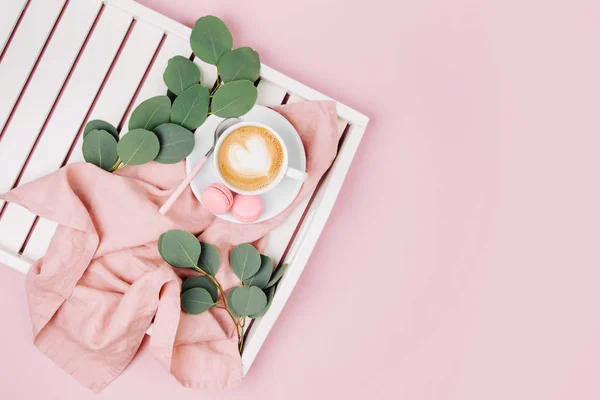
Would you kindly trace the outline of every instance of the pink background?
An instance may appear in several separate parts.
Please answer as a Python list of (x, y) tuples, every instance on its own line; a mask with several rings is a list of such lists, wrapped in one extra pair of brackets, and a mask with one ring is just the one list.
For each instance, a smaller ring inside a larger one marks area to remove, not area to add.
[(373, 398), (490, 400), (495, 399), (600, 399), (600, 319), (598, 315), (600, 267), (600, 196), (599, 183), (600, 115), (600, 7), (597, 0), (560, 2), (527, 0), (480, 1), (474, 0), (367, 1), (329, 0), (289, 1), (178, 0), (142, 0), (144, 4), (189, 25), (202, 14), (217, 14), (230, 25), (238, 44), (256, 47), (265, 63), (364, 112), (373, 118), (336, 206), (308, 266), (242, 387), (224, 392), (205, 393), (182, 389), (143, 349), (127, 371), (96, 398), (32, 347), (22, 274), (0, 266), (0, 344), (0, 396), (4, 399), (147, 399), (240, 399)]

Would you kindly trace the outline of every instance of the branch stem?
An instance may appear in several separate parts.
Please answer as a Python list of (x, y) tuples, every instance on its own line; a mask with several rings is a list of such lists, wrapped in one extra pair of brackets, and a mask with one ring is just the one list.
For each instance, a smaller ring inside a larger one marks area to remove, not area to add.
[(221, 296), (221, 300), (223, 304), (223, 307), (217, 307), (224, 309), (229, 315), (234, 323), (236, 327), (236, 332), (238, 336), (239, 349), (241, 354), (243, 343), (243, 325), (239, 321), (233, 314), (230, 309), (227, 303), (226, 296), (224, 290), (221, 285), (216, 278), (202, 270), (196, 264), (193, 269), (202, 275), (207, 277), (217, 288)]

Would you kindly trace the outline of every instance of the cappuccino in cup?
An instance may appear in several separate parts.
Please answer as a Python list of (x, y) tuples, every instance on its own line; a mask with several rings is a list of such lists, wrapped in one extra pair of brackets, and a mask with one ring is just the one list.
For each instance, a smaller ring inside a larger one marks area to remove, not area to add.
[(271, 128), (261, 123), (241, 122), (227, 129), (219, 139), (216, 146), (214, 160), (219, 174), (225, 185), (235, 192), (242, 194), (260, 194), (268, 191), (274, 187), (285, 177), (297, 180), (306, 180), (305, 172), (288, 167), (288, 155), (286, 146), (279, 135)]
[(224, 180), (233, 187), (245, 191), (255, 191), (268, 186), (279, 176), (284, 160), (284, 151), (278, 138), (267, 129), (259, 126), (243, 126), (229, 133), (220, 145), (218, 155), (218, 168)]

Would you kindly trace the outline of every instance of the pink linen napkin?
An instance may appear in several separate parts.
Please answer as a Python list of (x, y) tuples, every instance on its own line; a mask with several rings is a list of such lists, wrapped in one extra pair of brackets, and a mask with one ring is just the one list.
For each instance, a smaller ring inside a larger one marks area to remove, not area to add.
[(239, 225), (217, 219), (201, 206), (188, 187), (166, 216), (159, 215), (158, 209), (185, 175), (185, 164), (165, 165), (152, 162), (138, 167), (128, 167), (111, 174), (87, 163), (71, 164), (34, 182), (18, 187), (0, 197), (7, 201), (18, 203), (35, 213), (59, 224), (46, 255), (32, 266), (27, 276), (26, 286), (35, 345), (80, 382), (95, 392), (99, 392), (123, 371), (137, 351), (147, 329), (154, 320), (149, 349), (163, 366), (185, 387), (216, 389), (238, 385), (241, 380), (241, 363), (234, 326), (224, 310), (214, 308), (195, 317), (180, 311), (181, 270), (176, 271), (162, 260), (157, 249), (157, 238), (165, 231), (176, 228), (190, 231), (219, 249), (222, 261), (217, 277), (226, 289), (240, 283), (228, 264), (229, 251), (237, 244), (248, 242), (263, 248), (265, 235), (283, 221), (297, 204), (312, 191), (335, 157), (339, 138), (336, 125), (335, 102), (303, 102), (274, 108), (294, 125), (301, 137), (306, 151), (308, 179), (292, 205), (277, 217), (265, 222), (251, 225)]

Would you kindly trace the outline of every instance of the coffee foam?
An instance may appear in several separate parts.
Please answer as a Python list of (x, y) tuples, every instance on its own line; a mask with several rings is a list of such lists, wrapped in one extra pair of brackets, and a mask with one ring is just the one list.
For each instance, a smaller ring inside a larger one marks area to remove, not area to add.
[(218, 151), (218, 165), (222, 176), (232, 187), (247, 191), (258, 190), (270, 184), (279, 175), (283, 161), (283, 149), (277, 137), (266, 128), (255, 126), (246, 126), (237, 129), (229, 134), (223, 141)]

